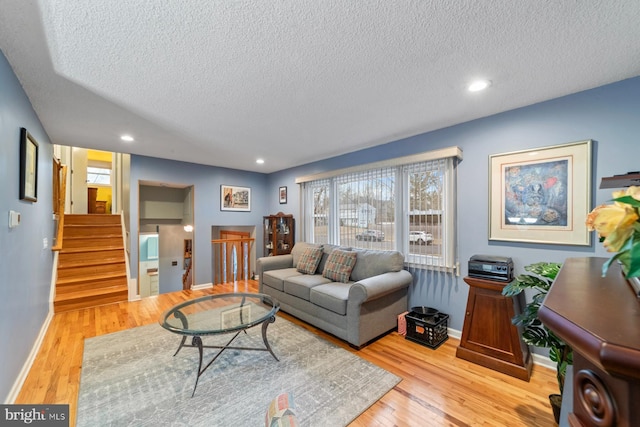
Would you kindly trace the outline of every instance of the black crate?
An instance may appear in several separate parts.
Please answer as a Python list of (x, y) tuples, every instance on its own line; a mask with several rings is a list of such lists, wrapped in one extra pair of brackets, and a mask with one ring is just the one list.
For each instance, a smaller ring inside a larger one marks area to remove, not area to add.
[(433, 315), (426, 316), (412, 311), (405, 316), (406, 324), (406, 339), (413, 341), (426, 346), (432, 349), (436, 349), (449, 338), (447, 332), (449, 315), (443, 313), (437, 312)]

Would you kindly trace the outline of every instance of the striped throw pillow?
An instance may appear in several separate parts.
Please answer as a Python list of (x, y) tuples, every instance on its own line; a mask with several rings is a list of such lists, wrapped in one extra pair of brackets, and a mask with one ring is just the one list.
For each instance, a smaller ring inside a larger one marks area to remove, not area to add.
[(323, 251), (324, 249), (320, 248), (309, 247), (304, 250), (298, 262), (296, 267), (298, 272), (308, 274), (315, 274), (316, 271), (322, 257)]
[(325, 265), (322, 275), (326, 278), (344, 283), (348, 282), (353, 268), (356, 262), (357, 252), (346, 251), (335, 249), (330, 253)]

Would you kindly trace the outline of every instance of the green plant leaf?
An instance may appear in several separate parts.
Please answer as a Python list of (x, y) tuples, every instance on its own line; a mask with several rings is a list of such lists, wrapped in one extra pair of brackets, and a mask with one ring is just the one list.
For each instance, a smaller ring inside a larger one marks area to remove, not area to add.
[(538, 312), (562, 265), (558, 263), (539, 262), (524, 267), (525, 271), (533, 274), (520, 274), (510, 283), (503, 288), (502, 294), (509, 297), (517, 295), (529, 288), (535, 292), (531, 297), (531, 301), (524, 306), (520, 314), (516, 315), (511, 319), (513, 324), (522, 328), (522, 339), (528, 345), (550, 349), (549, 354), (550, 359), (556, 363), (559, 389), (562, 393), (567, 365), (572, 364), (572, 350), (564, 341), (543, 325), (538, 316)]
[(531, 272), (540, 276), (548, 278), (554, 280), (556, 277), (562, 265), (558, 263), (540, 262), (526, 266), (525, 265), (525, 270)]
[(614, 261), (622, 257), (623, 257), (624, 253), (623, 252), (619, 252), (613, 256), (602, 264), (602, 277), (605, 277), (610, 266)]
[(627, 278), (640, 277), (640, 233), (635, 232), (630, 239), (630, 245), (628, 267), (627, 273), (626, 271)]
[(618, 198), (612, 199), (613, 201), (627, 204), (636, 208), (640, 208), (640, 201), (635, 199), (631, 196), (627, 195)]

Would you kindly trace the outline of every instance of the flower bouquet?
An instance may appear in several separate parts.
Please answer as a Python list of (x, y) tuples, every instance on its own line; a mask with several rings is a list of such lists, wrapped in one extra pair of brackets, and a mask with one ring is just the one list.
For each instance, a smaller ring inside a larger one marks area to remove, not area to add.
[(627, 278), (640, 277), (640, 187), (632, 186), (624, 190), (613, 192), (613, 204), (607, 205), (601, 205), (595, 208), (589, 213), (586, 223), (589, 230), (597, 232), (600, 240), (608, 252), (617, 252), (614, 256), (602, 265), (603, 277), (613, 261), (618, 260), (622, 265), (623, 270)]

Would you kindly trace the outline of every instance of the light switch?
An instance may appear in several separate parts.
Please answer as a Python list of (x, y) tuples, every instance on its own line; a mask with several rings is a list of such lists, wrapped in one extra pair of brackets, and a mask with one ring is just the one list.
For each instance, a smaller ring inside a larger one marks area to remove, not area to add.
[(14, 228), (20, 225), (20, 213), (12, 210), (10, 210), (9, 213), (9, 228)]
[(46, 238), (43, 238), (43, 249), (47, 249), (48, 247), (48, 238), (44, 237)]

